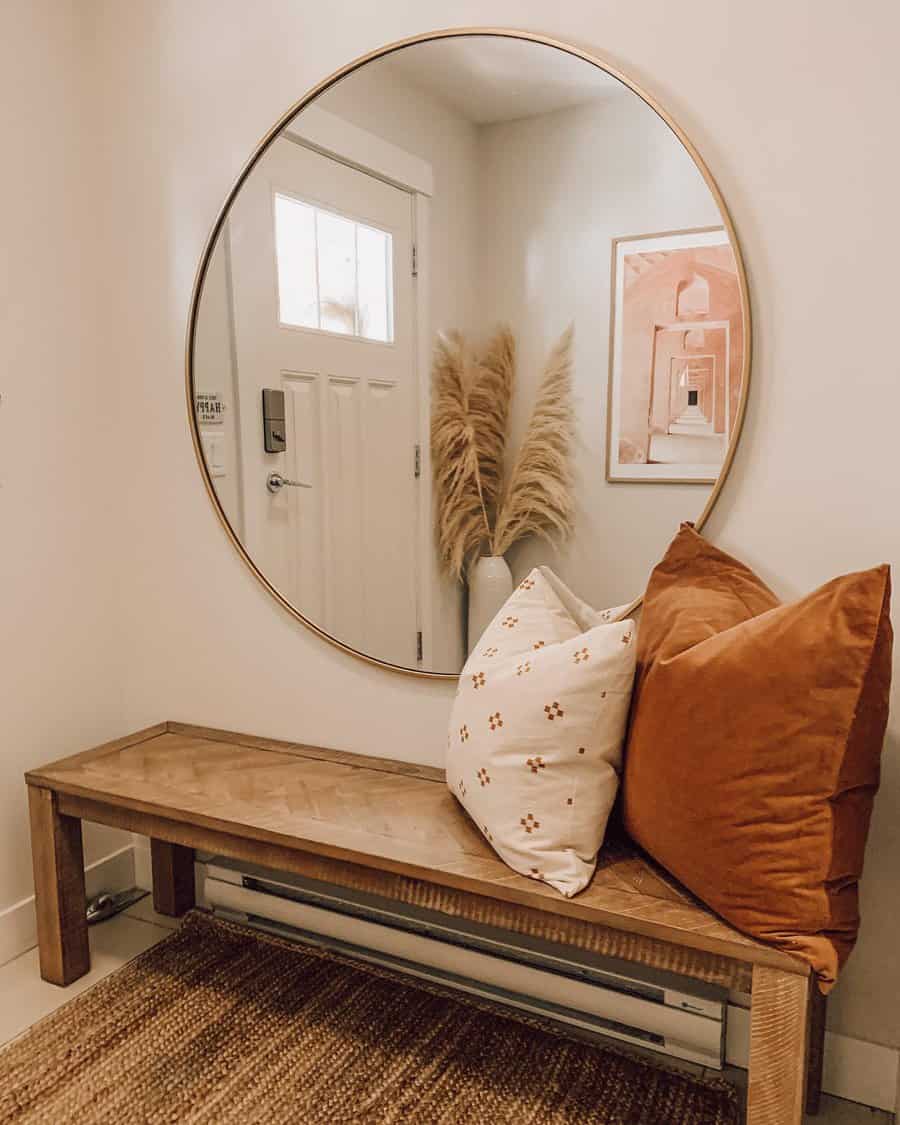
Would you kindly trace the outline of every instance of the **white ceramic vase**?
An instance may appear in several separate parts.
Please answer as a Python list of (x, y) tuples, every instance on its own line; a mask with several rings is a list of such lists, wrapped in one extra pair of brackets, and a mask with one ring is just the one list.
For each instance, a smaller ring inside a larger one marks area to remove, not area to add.
[(511, 571), (503, 556), (484, 556), (479, 558), (469, 572), (468, 585), (468, 647), (470, 653), (502, 605), (512, 593), (513, 583)]

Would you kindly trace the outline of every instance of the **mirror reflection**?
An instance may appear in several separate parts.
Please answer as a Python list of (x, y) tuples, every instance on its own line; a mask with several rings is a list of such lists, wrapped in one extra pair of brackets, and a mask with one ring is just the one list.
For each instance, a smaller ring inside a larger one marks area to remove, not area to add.
[(635, 599), (680, 521), (699, 517), (716, 483), (739, 425), (746, 382), (746, 296), (739, 262), (714, 195), (690, 153), (651, 105), (602, 68), (562, 49), (517, 37), (481, 34), (447, 37), (409, 45), (356, 68), (296, 114), (264, 151), (238, 190), (209, 255), (197, 309), (191, 368), (197, 429), (206, 469), (224, 517), (259, 572), (302, 617), (339, 642), (372, 658), (411, 669), (456, 674), (478, 635), (515, 584), (536, 565), (549, 564), (581, 598), (600, 609)]

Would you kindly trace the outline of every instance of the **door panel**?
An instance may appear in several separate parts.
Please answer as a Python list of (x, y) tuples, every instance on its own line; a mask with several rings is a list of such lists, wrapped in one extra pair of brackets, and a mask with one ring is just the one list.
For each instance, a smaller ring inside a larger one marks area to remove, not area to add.
[(328, 617), (339, 636), (362, 636), (364, 623), (364, 548), (362, 518), (364, 495), (362, 436), (360, 413), (360, 385), (358, 381), (333, 377), (329, 379), (328, 400), (327, 439), (328, 459), (325, 472), (330, 482), (328, 491), (329, 543), (327, 562), (329, 573)]
[[(412, 258), (412, 202), (409, 194), (284, 138), (275, 142), (237, 198), (229, 222), (231, 280), (234, 308), (235, 348), (241, 399), (242, 471), (247, 548), (273, 582), (308, 618), (350, 645), (396, 663), (415, 666), (418, 594), (416, 551), (417, 504), (414, 453), (416, 441), (416, 387)], [(284, 389), (287, 450), (269, 455), (263, 449), (261, 391), (265, 386)], [(281, 230), (281, 247), (296, 255), (280, 279), (295, 277), (297, 291), (279, 295), (275, 221), (277, 196), (291, 223)], [(308, 267), (310, 208), (322, 208), (316, 220), (321, 278)], [(281, 324), (280, 309), (308, 324), (317, 322), (309, 294), (319, 282), (320, 322), (332, 330)], [(274, 496), (264, 486), (272, 470), (312, 487), (286, 487)], [(348, 277), (359, 295), (359, 312), (345, 292)], [(363, 338), (365, 333), (389, 337), (387, 342)], [(379, 253), (385, 253), (385, 273), (379, 275)], [(285, 207), (284, 196), (303, 204)]]
[[(291, 460), (293, 479), (311, 483), (312, 489), (290, 488), (282, 491), (283, 502), (289, 514), (289, 534), (284, 538), (287, 550), (286, 570), (291, 589), (295, 591), (299, 603), (316, 623), (324, 620), (325, 574), (324, 546), (321, 425), (319, 420), (321, 391), (319, 377), (314, 374), (283, 373), (281, 386), (285, 393), (285, 411), (288, 449), (295, 452)], [(272, 497), (274, 508), (281, 497)]]
[[(417, 532), (417, 512), (403, 504), (404, 494), (395, 492), (397, 478), (415, 483), (415, 447), (404, 440), (399, 426), (402, 415), (396, 401), (405, 392), (397, 382), (371, 378), (366, 386), (364, 408), (365, 423), (363, 484), (365, 495), (362, 517), (363, 538), (368, 550), (361, 564), (365, 570), (371, 565), (369, 545), (378, 544), (392, 552), (394, 548), (414, 552)], [(367, 599), (365, 609), (368, 635), (378, 634), (397, 649), (407, 643), (406, 610), (409, 594), (398, 581), (386, 581), (379, 584), (377, 601), (372, 600), (373, 590), (366, 583)], [(385, 456), (388, 449), (393, 450), (394, 456)]]

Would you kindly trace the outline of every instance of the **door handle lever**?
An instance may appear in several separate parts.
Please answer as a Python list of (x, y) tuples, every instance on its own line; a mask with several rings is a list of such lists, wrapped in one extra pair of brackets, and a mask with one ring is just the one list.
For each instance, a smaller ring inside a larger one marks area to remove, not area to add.
[(268, 476), (266, 482), (266, 486), (269, 492), (273, 494), (279, 493), (283, 487), (313, 488), (312, 484), (304, 482), (289, 479), (277, 472), (273, 471)]

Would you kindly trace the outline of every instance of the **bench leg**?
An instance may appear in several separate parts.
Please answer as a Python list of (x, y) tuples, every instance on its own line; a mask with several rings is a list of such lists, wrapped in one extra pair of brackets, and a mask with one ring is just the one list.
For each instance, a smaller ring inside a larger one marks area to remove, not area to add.
[(195, 905), (194, 859), (194, 849), (151, 838), (151, 854), (154, 909), (161, 914), (174, 917), (180, 917)]
[(48, 789), (29, 785), (28, 789), (40, 970), (42, 979), (64, 987), (90, 970), (81, 820), (59, 814), (56, 795)]
[(752, 979), (750, 1061), (747, 1109), (747, 1125), (802, 1125), (805, 1101), (809, 1026), (809, 981), (807, 977), (760, 966), (754, 966)]
[(808, 1115), (815, 1115), (819, 1113), (822, 1088), (827, 1000), (818, 987), (815, 977), (810, 977), (808, 1066), (805, 1109)]

